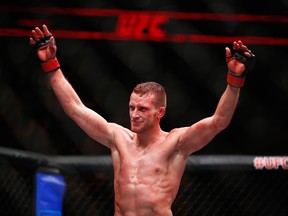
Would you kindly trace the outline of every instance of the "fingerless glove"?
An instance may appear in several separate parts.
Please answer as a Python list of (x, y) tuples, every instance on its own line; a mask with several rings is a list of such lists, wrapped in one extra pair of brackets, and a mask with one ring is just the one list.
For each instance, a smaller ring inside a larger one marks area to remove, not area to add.
[(240, 88), (244, 86), (245, 78), (248, 73), (253, 70), (254, 65), (255, 63), (256, 57), (249, 49), (248, 51), (250, 54), (250, 56), (246, 56), (242, 50), (234, 50), (233, 56), (229, 59), (227, 59), (227, 62), (231, 60), (231, 59), (235, 59), (241, 62), (245, 65), (245, 70), (240, 74), (234, 73), (234, 72), (229, 70), (227, 74), (227, 83), (232, 86), (235, 87)]

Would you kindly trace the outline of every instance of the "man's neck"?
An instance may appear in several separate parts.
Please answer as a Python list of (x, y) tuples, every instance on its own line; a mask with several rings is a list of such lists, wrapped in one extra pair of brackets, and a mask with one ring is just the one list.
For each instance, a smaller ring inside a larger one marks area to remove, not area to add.
[(154, 129), (146, 132), (141, 133), (137, 133), (137, 145), (144, 148), (157, 142), (161, 139), (164, 134), (160, 127), (158, 127)]

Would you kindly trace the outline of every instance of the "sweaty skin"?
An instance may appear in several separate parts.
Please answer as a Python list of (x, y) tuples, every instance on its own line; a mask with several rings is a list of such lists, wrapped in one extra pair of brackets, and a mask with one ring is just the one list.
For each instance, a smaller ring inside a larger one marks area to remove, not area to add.
[[(111, 148), (115, 180), (114, 179), (115, 197), (115, 215), (119, 216), (122, 215), (153, 215), (166, 216), (173, 215), (170, 208), (176, 196), (185, 166), (185, 156), (180, 154), (176, 148), (177, 142), (177, 138), (183, 130), (175, 130), (169, 133), (158, 130), (152, 143), (151, 141), (140, 144), (137, 134), (120, 126), (114, 125), (116, 133), (115, 134), (116, 145)], [(145, 136), (145, 132), (158, 125), (153, 125), (153, 122), (146, 122), (150, 119), (149, 115), (154, 115), (154, 110), (148, 110), (148, 107), (153, 107), (150, 97), (140, 97), (132, 93), (130, 101), (130, 113), (132, 130), (137, 131)], [(133, 110), (131, 110), (131, 104), (133, 104)], [(139, 108), (137, 107), (136, 103), (139, 103)], [(143, 110), (144, 105), (147, 110)], [(138, 112), (138, 114), (133, 113)]]
[[(136, 94), (132, 93), (130, 99), (130, 109), (131, 131), (115, 124), (111, 124), (115, 132), (115, 145), (112, 145), (111, 149), (114, 168), (115, 210), (115, 216), (140, 216), (144, 215), (167, 216), (172, 215), (171, 206), (177, 194), (182, 176), (185, 168), (187, 157), (193, 152), (201, 148), (211, 140), (220, 128), (215, 125), (210, 125), (211, 118), (205, 119), (190, 127), (186, 127), (172, 130), (170, 133), (165, 132), (160, 129), (157, 119), (158, 109), (154, 110), (153, 99), (151, 95), (141, 97)], [(154, 131), (152, 135), (149, 132)], [(233, 93), (237, 94), (237, 90)]]
[(120, 142), (123, 143), (119, 150), (112, 148), (112, 155), (114, 167), (114, 174), (115, 178), (114, 182), (115, 194), (115, 215), (165, 215), (167, 216), (172, 215), (170, 208), (176, 196), (180, 181), (185, 165), (185, 158), (180, 155), (177, 155), (177, 152), (172, 149), (167, 149), (168, 145), (173, 145), (175, 137), (174, 133), (169, 134), (164, 132), (163, 131), (156, 142), (144, 148), (137, 145), (136, 135), (128, 131), (122, 131), (118, 136), (118, 132), (116, 138), (118, 140), (116, 145), (121, 145)]
[[(84, 105), (73, 88), (64, 76), (60, 68), (55, 71), (48, 74), (50, 84), (54, 92), (67, 115), (73, 120), (94, 140), (110, 149), (114, 168), (115, 216), (172, 216), (171, 206), (177, 194), (185, 166), (187, 157), (207, 145), (217, 134), (228, 126), (231, 120), (238, 101), (240, 89), (228, 85), (221, 97), (213, 115), (197, 122), (188, 127), (176, 128), (169, 132), (164, 132), (160, 126), (160, 120), (165, 114), (166, 110), (166, 106), (158, 105), (154, 93), (150, 92), (141, 95), (133, 92), (131, 94), (129, 104), (129, 111), (131, 126), (130, 130), (117, 124), (108, 122), (96, 112), (90, 109)], [(39, 49), (37, 53), (40, 60), (45, 61), (53, 58), (56, 54), (56, 45), (52, 36), (47, 46)], [(33, 46), (41, 38), (50, 34), (48, 28), (44, 25), (42, 30), (37, 27), (32, 32), (33, 38), (30, 38), (30, 42)], [(239, 74), (245, 70), (244, 64), (232, 58), (227, 64), (229, 70)], [(233, 49), (239, 49), (244, 51), (245, 55), (249, 56), (248, 49), (241, 41), (233, 42)], [(231, 53), (230, 49), (226, 47), (226, 58), (231, 58)]]

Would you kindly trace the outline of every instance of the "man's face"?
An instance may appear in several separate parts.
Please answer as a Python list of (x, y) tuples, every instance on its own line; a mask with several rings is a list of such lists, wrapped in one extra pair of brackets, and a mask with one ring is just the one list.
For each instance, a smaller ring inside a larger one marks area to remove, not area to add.
[(158, 114), (158, 110), (156, 106), (155, 105), (155, 98), (154, 94), (149, 93), (140, 96), (140, 95), (133, 93), (130, 95), (129, 109), (131, 128), (132, 131), (138, 133), (145, 132), (152, 128), (157, 124), (159, 124), (159, 120), (157, 116)]

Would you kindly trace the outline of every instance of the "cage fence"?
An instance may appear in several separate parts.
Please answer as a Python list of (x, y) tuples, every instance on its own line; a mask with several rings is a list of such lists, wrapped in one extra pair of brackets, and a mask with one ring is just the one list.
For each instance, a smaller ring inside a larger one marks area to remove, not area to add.
[[(231, 216), (235, 215), (250, 216), (288, 216), (288, 210), (288, 173), (286, 169), (255, 169), (253, 162), (255, 156), (208, 155), (210, 156), (190, 156), (181, 183), (177, 196), (172, 206), (174, 216)], [(89, 156), (45, 156), (23, 151), (0, 148), (0, 208), (1, 216), (27, 216), (35, 215), (34, 195), (35, 191), (35, 172), (41, 166), (53, 166), (58, 168), (65, 179), (66, 189), (63, 204), (63, 215), (76, 216), (112, 216), (114, 211), (113, 171), (110, 157), (106, 156), (97, 157)]]

